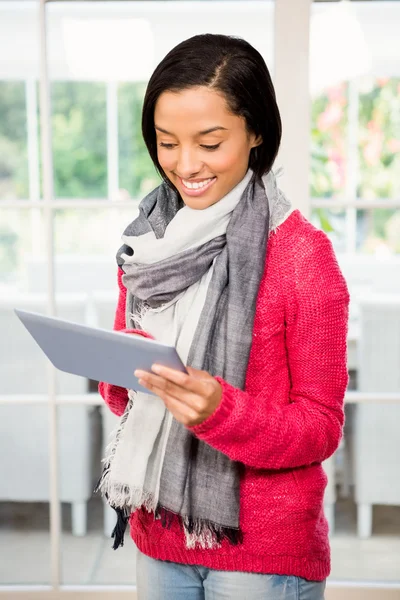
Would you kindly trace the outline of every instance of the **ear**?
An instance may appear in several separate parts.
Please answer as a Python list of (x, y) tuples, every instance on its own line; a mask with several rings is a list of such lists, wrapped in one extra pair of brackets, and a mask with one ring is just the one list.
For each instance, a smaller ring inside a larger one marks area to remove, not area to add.
[(260, 146), (263, 142), (262, 136), (260, 135), (256, 137), (253, 135), (252, 139), (251, 148), (254, 148)]

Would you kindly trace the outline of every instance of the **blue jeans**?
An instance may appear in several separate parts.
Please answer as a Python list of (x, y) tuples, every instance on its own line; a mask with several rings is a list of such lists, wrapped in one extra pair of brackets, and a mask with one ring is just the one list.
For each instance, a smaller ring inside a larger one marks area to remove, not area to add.
[(220, 571), (202, 567), (185, 565), (152, 559), (137, 551), (137, 580), (138, 600), (324, 600), (325, 582), (313, 582), (294, 576), (285, 576), (240, 572)]

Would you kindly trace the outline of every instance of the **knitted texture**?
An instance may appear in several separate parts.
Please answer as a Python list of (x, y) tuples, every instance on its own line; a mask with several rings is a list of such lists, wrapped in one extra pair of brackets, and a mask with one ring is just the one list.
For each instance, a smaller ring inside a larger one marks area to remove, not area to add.
[[(324, 233), (314, 228), (297, 210), (269, 237), (267, 259), (258, 297), (253, 333), (253, 339), (244, 392), (219, 379), (223, 389), (222, 400), (216, 411), (205, 422), (190, 429), (199, 438), (243, 465), (240, 492), (240, 525), (244, 535), (243, 544), (235, 547), (224, 541), (220, 548), (211, 550), (186, 550), (180, 526), (173, 522), (169, 530), (162, 528), (161, 522), (143, 510), (136, 511), (130, 518), (131, 536), (140, 550), (153, 558), (223, 570), (242, 571), (299, 576), (311, 580), (324, 580), (330, 573), (330, 554), (327, 523), (323, 513), (323, 496), (327, 479), (320, 463), (333, 454), (340, 442), (344, 420), (343, 402), (348, 380), (346, 360), (346, 346), (349, 294), (330, 242)], [(127, 402), (127, 390), (106, 384), (99, 384), (100, 393), (115, 414), (122, 415)], [(119, 271), (120, 294), (114, 328), (125, 329), (125, 306), (126, 294)]]

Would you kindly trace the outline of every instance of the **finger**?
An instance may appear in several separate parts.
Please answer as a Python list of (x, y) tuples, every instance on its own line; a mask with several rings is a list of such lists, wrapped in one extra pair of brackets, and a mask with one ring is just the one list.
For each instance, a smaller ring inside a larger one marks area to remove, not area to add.
[(176, 420), (187, 426), (201, 421), (198, 411), (194, 409), (191, 405), (166, 392), (164, 388), (159, 388), (149, 383), (143, 382), (143, 379), (138, 381), (150, 391), (158, 396), (164, 403), (166, 407), (172, 414)]
[(182, 373), (182, 372), (156, 364), (152, 366), (152, 371), (158, 375), (187, 390), (197, 394), (203, 395), (204, 391), (204, 387), (202, 383), (199, 378), (191, 376), (190, 374)]
[(139, 377), (139, 383), (148, 389), (159, 395), (160, 392), (167, 394), (188, 405), (196, 405), (199, 403), (199, 399), (198, 395), (180, 386), (169, 380), (154, 374), (140, 371), (135, 373), (137, 373)]
[(189, 406), (170, 396), (166, 395), (162, 398), (167, 409), (173, 416), (176, 420), (186, 426), (190, 426), (195, 424), (201, 422), (202, 418), (199, 416), (198, 412), (194, 410)]

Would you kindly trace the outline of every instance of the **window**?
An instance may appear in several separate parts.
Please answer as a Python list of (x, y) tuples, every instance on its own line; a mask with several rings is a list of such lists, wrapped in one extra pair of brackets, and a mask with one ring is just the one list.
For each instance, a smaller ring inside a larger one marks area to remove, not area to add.
[[(399, 4), (386, 2), (334, 3), (321, 2), (313, 5), (311, 49), (312, 121), (311, 173), (310, 190), (314, 221), (329, 234), (338, 252), (395, 255), (400, 252), (400, 178), (399, 173), (400, 151), (399, 89), (400, 78), (399, 63), (400, 47), (395, 24), (400, 17)], [(329, 65), (335, 60), (335, 70), (323, 69), (324, 65)], [(340, 44), (333, 44), (333, 40), (340, 40)]]

